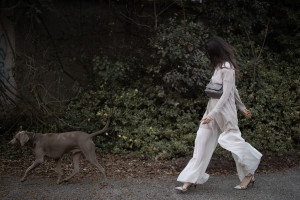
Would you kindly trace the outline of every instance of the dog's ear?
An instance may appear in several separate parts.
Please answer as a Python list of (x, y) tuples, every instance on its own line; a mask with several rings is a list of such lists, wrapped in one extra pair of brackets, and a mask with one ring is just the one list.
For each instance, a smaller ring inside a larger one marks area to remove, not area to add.
[(25, 144), (29, 141), (29, 137), (25, 132), (21, 132), (20, 134), (19, 132), (19, 139), (21, 146), (25, 146), (23, 145)]

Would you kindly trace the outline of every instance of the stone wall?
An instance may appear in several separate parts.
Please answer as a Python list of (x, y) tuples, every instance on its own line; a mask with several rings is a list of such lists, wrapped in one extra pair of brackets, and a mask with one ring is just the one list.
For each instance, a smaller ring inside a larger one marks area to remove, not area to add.
[(1, 16), (0, 23), (0, 77), (0, 81), (2, 85), (0, 96), (0, 101), (6, 105), (12, 100), (15, 100), (16, 89), (15, 91), (16, 85), (13, 73), (15, 65), (15, 36), (14, 23), (6, 18)]

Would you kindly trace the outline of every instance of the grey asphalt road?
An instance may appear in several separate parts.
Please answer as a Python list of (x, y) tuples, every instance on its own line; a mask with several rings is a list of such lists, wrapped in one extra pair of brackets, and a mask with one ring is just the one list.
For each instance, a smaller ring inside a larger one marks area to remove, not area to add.
[(30, 176), (27, 181), (23, 183), (19, 182), (19, 177), (0, 177), (0, 200), (35, 199), (66, 199), (70, 200), (79, 199), (90, 200), (88, 199), (133, 200), (145, 200), (149, 199), (162, 200), (211, 200), (235, 200), (239, 199), (264, 200), (300, 200), (300, 166), (280, 172), (261, 174), (256, 174), (256, 182), (254, 186), (242, 191), (233, 189), (233, 187), (239, 183), (238, 177), (233, 175), (225, 176), (212, 176), (204, 185), (198, 185), (196, 189), (192, 189), (185, 193), (181, 193), (174, 190), (174, 187), (181, 185), (176, 181), (176, 177), (171, 177), (163, 179), (156, 178), (151, 179), (137, 178), (109, 179), (105, 187), (101, 180), (96, 180), (92, 177), (58, 185), (55, 184), (55, 179), (35, 176)]

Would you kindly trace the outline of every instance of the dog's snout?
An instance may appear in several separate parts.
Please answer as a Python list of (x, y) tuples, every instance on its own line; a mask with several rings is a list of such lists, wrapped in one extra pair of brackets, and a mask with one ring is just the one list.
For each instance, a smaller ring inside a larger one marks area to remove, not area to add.
[(8, 144), (8, 145), (12, 145), (16, 144), (16, 139), (15, 138), (11, 140)]

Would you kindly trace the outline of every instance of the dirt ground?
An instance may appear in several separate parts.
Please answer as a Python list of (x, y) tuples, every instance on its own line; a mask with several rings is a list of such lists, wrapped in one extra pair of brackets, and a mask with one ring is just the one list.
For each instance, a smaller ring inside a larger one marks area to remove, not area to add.
[[(123, 178), (125, 177), (130, 178), (141, 177), (145, 178), (150, 177), (166, 177), (178, 175), (185, 166), (191, 157), (180, 158), (176, 158), (169, 160), (143, 160), (127, 155), (102, 154), (97, 151), (98, 161), (104, 167), (108, 178)], [(0, 152), (0, 176), (16, 176), (21, 177), (34, 160), (34, 157), (31, 150), (27, 148), (19, 150), (8, 149)], [(257, 173), (277, 172), (300, 165), (300, 154), (298, 153), (288, 156), (280, 156), (282, 157), (264, 155), (258, 168)], [(208, 168), (208, 173), (214, 175), (231, 175), (236, 173), (235, 163), (232, 158), (228, 157), (213, 155), (212, 159)], [(56, 178), (57, 174), (55, 170), (55, 163), (53, 159), (45, 159), (45, 162), (35, 169), (31, 174), (35, 176), (48, 177)], [(99, 171), (84, 158), (82, 157), (80, 164), (80, 173), (75, 177), (78, 179), (85, 177), (93, 177), (97, 176), (102, 177)], [(71, 173), (73, 168), (70, 155), (63, 156), (62, 166), (65, 176)]]

